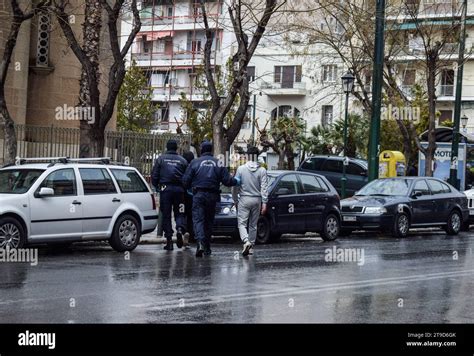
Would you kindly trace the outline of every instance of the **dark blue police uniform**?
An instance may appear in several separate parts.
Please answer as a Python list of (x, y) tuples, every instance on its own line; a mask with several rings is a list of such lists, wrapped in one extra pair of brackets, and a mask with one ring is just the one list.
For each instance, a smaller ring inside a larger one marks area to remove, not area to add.
[(196, 254), (197, 257), (202, 257), (202, 254), (211, 255), (210, 243), (212, 234), (212, 229), (216, 211), (217, 202), (220, 201), (220, 185), (221, 183), (227, 186), (233, 186), (237, 185), (237, 180), (233, 178), (221, 162), (212, 155), (212, 144), (209, 142), (204, 142), (201, 146), (201, 157), (192, 161), (188, 167), (183, 178), (183, 184), (186, 189), (192, 188), (193, 194), (193, 201), (192, 212), (194, 231), (195, 237), (198, 243)]
[(188, 165), (187, 161), (176, 152), (177, 148), (177, 142), (171, 139), (167, 144), (168, 151), (157, 159), (154, 166), (152, 176), (152, 183), (160, 193), (160, 210), (163, 216), (163, 229), (165, 237), (167, 240), (166, 250), (172, 250), (173, 246), (172, 242), (173, 232), (171, 217), (173, 212), (176, 220), (177, 236), (178, 240), (177, 245), (180, 249), (183, 245), (182, 235), (186, 230), (186, 220), (184, 198), (185, 191), (182, 184), (182, 179)]

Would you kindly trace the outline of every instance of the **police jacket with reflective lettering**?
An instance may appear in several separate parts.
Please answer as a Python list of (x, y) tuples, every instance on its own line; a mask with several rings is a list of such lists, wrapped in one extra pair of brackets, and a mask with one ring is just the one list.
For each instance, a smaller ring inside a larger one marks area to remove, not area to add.
[(201, 157), (192, 161), (188, 167), (183, 178), (183, 184), (186, 189), (192, 188), (210, 191), (219, 192), (221, 183), (228, 187), (237, 185), (237, 181), (230, 174), (226, 167), (210, 153), (204, 153)]

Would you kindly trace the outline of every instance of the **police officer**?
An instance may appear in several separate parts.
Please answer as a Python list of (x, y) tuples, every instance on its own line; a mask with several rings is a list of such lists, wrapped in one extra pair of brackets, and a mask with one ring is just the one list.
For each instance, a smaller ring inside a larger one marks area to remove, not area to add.
[[(184, 246), (188, 246), (190, 240), (194, 239), (193, 225), (192, 214), (192, 203), (193, 199), (192, 190), (188, 189), (185, 194), (185, 198), (186, 222), (187, 226), (186, 227), (187, 231), (184, 236)], [(183, 157), (185, 158), (189, 165), (195, 158), (194, 153), (190, 151), (186, 151), (188, 152), (183, 153)]]
[(156, 161), (153, 169), (152, 178), (152, 183), (160, 194), (160, 208), (163, 218), (163, 229), (165, 237), (168, 240), (164, 249), (169, 251), (173, 251), (173, 241), (172, 243), (173, 232), (171, 216), (173, 210), (177, 231), (177, 248), (183, 248), (183, 235), (185, 232), (186, 223), (184, 199), (184, 195), (185, 191), (182, 184), (182, 178), (188, 165), (187, 161), (177, 153), (177, 141), (170, 139), (167, 143), (167, 149), (166, 153), (161, 155)]
[(206, 141), (201, 144), (201, 157), (192, 161), (188, 167), (183, 178), (183, 184), (186, 189), (192, 187), (193, 197), (192, 215), (193, 219), (194, 232), (197, 243), (196, 257), (200, 257), (211, 254), (210, 243), (217, 202), (220, 201), (220, 183), (230, 187), (237, 185), (238, 181), (232, 177), (224, 165), (215, 158), (212, 153), (213, 147), (210, 142)]

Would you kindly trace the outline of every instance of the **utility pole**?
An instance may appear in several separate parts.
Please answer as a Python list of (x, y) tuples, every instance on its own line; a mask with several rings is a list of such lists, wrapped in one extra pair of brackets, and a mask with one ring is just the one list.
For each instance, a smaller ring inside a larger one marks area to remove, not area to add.
[(253, 115), (252, 126), (251, 141), (251, 145), (254, 146), (255, 146), (255, 133), (256, 115), (256, 108), (257, 96), (255, 93), (253, 96)]
[(382, 96), (383, 69), (384, 65), (384, 42), (385, 14), (385, 0), (377, 0), (376, 7), (376, 18), (374, 68), (373, 72), (372, 93), (372, 113), (369, 142), (369, 147), (368, 178), (370, 182), (378, 178), (379, 167), (380, 127)]
[(456, 188), (460, 190), (460, 183), (458, 179), (459, 144), (460, 137), (459, 133), (460, 129), (460, 121), (462, 105), (462, 87), (464, 67), (464, 54), (465, 50), (466, 28), (467, 6), (467, 0), (463, 1), (461, 20), (461, 25), (459, 45), (459, 53), (457, 65), (457, 71), (456, 90), (454, 114), (454, 126), (452, 136), (451, 165), (449, 183)]

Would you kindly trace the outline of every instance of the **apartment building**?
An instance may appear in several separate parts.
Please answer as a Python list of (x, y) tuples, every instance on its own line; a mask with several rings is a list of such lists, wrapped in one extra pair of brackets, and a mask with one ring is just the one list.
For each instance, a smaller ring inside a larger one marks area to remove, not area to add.
[[(437, 125), (441, 125), (446, 121), (453, 120), (456, 89), (457, 71), (459, 51), (459, 43), (457, 35), (453, 30), (455, 22), (460, 20), (463, 0), (399, 0), (390, 3), (387, 18), (388, 28), (397, 32), (396, 48), (391, 48), (396, 64), (395, 73), (401, 87), (408, 97), (413, 97), (413, 85), (419, 84), (426, 88), (426, 78), (424, 69), (425, 51), (422, 37), (416, 29), (428, 25), (430, 37), (433, 42), (440, 41), (443, 45), (439, 53), (439, 65), (437, 70), (436, 87), (437, 102), (436, 107), (439, 114)], [(466, 128), (471, 134), (474, 130), (474, 1), (468, 0), (466, 28), (467, 32), (462, 93), (462, 115), (466, 115), (470, 119)]]
[[(320, 45), (313, 47), (303, 55), (298, 53), (299, 44), (294, 42), (291, 46), (282, 39), (277, 41), (273, 38), (263, 40), (252, 59), (249, 69), (251, 80), (250, 89), (256, 100), (256, 115), (258, 127), (262, 127), (273, 119), (280, 116), (301, 117), (306, 123), (307, 133), (313, 127), (321, 124), (327, 127), (343, 115), (345, 97), (342, 92), (341, 77), (347, 70), (341, 62), (336, 53), (326, 46)], [(242, 138), (248, 138), (251, 134), (251, 125), (247, 124), (242, 132)]]
[[(129, 62), (134, 61), (145, 73), (153, 92), (152, 99), (157, 108), (155, 115), (155, 130), (175, 132), (185, 121), (184, 113), (179, 100), (185, 95), (187, 99), (192, 101), (196, 108), (205, 108), (205, 91), (196, 87), (196, 81), (203, 64), (206, 38), (200, 0), (145, 0), (140, 3), (140, 10), (142, 27), (135, 40), (130, 55)], [(223, 66), (230, 55), (232, 36), (226, 29), (227, 23), (227, 17), (222, 0), (206, 1), (206, 9), (210, 27), (213, 33), (211, 64), (216, 69)], [(130, 30), (131, 21), (130, 17), (122, 26), (122, 34), (126, 34)]]

